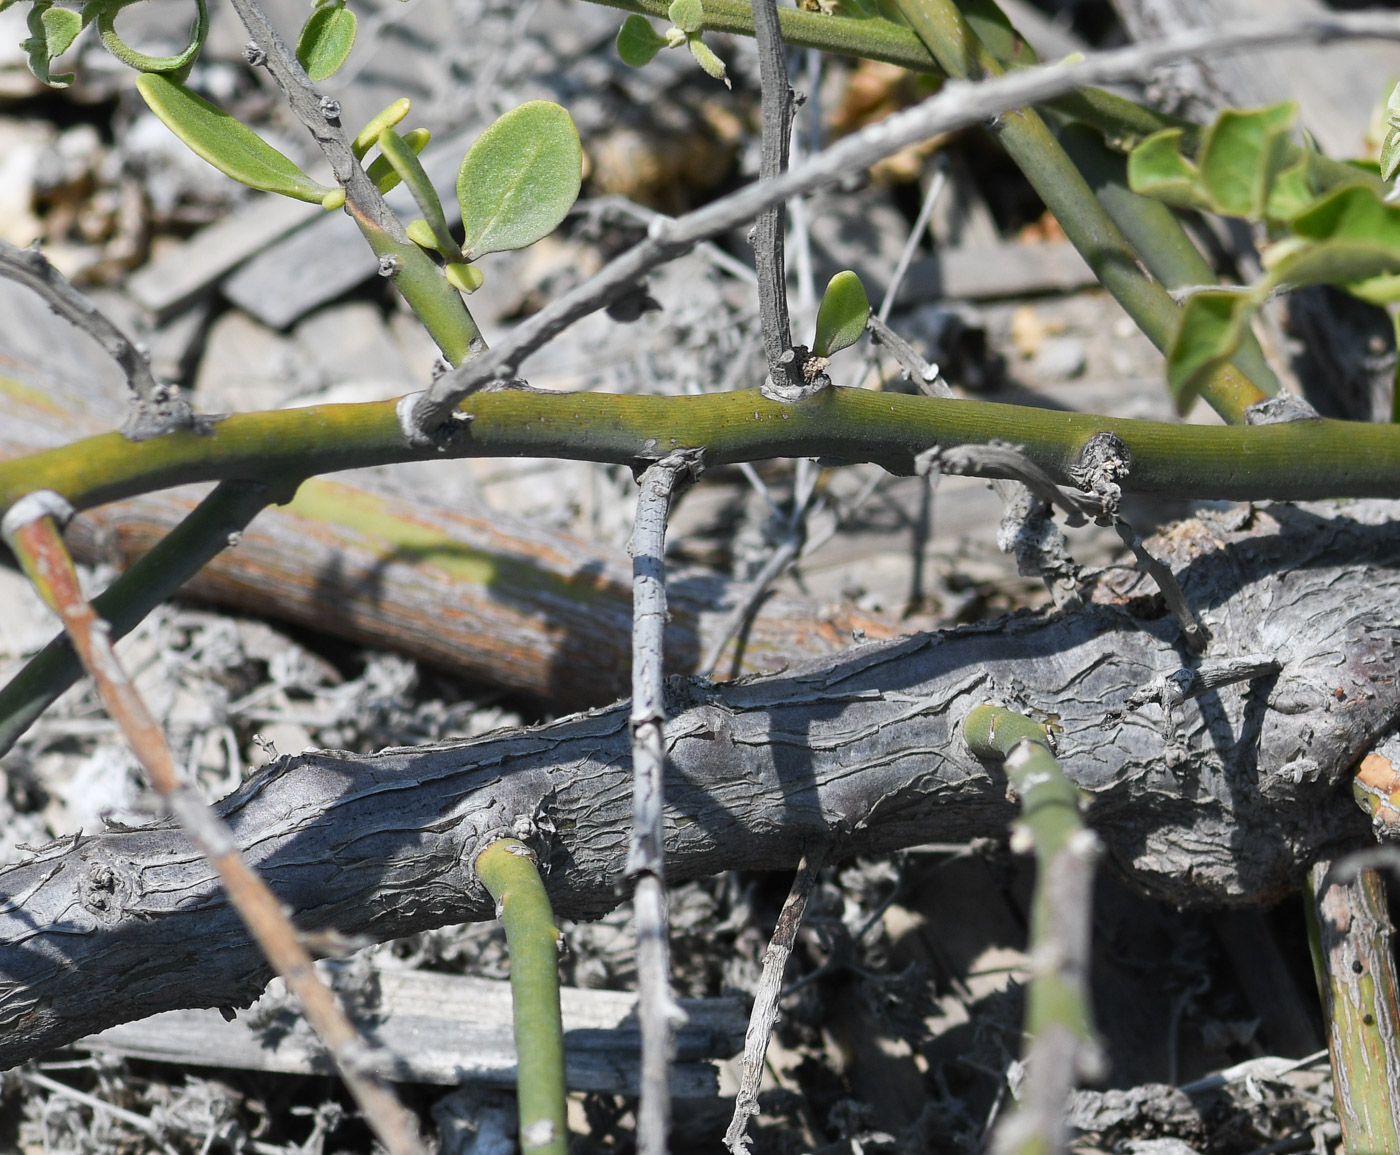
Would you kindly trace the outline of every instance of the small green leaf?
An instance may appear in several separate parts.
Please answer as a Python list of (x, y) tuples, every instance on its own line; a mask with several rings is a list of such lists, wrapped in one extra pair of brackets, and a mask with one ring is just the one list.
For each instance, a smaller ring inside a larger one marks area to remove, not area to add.
[(410, 240), (421, 247), (432, 250), (437, 250), (437, 239), (430, 223), (425, 219), (417, 219), (406, 225), (406, 232)]
[(463, 250), (469, 260), (487, 253), (526, 247), (556, 229), (576, 200), (581, 182), (582, 152), (577, 130), (567, 111), (548, 101), (530, 101), (505, 114), (484, 132), (467, 152), (459, 172), (457, 187), (465, 232)]
[(56, 88), (67, 88), (76, 77), (73, 73), (54, 75), (49, 71), (53, 60), (68, 50), (82, 29), (83, 19), (79, 13), (70, 9), (55, 7), (43, 0), (36, 0), (27, 18), (27, 23), (31, 36), (22, 42), (20, 47), (27, 53), (29, 67), (34, 76), (46, 85)]
[(1265, 218), (1271, 221), (1285, 222), (1290, 221), (1310, 205), (1316, 198), (1312, 177), (1313, 154), (1308, 150), (1297, 161), (1280, 172), (1269, 190), (1265, 210)]
[(355, 43), (357, 24), (355, 15), (345, 7), (342, 2), (316, 8), (304, 26), (297, 43), (296, 55), (311, 81), (318, 82), (331, 76), (345, 63)]
[(352, 149), (358, 159), (362, 160), (369, 150), (377, 144), (379, 136), (384, 130), (394, 128), (403, 121), (411, 109), (411, 101), (405, 97), (393, 102), (373, 118), (352, 141)]
[(1132, 191), (1183, 208), (1203, 208), (1202, 198), (1197, 188), (1197, 171), (1194, 165), (1182, 157), (1179, 146), (1184, 133), (1179, 129), (1168, 129), (1150, 135), (1130, 152), (1127, 163), (1128, 182)]
[(692, 55), (703, 70), (712, 78), (723, 81), (727, 87), (732, 88), (732, 84), (727, 77), (725, 64), (703, 41), (699, 33), (690, 33), (687, 38), (688, 45)]
[(1167, 366), (1168, 382), (1179, 413), (1185, 413), (1197, 396), (1201, 385), (1212, 372), (1230, 359), (1239, 345), (1249, 317), (1258, 304), (1254, 292), (1223, 289), (1211, 289), (1192, 294), (1183, 309), (1177, 334), (1168, 351)]
[(472, 293), (479, 289), (484, 282), (484, 274), (477, 266), (458, 262), (448, 262), (444, 269), (445, 279), (461, 292)]
[(650, 22), (640, 15), (628, 15), (617, 35), (616, 48), (620, 59), (629, 66), (639, 68), (644, 66), (652, 60), (660, 49), (667, 46), (667, 40), (655, 32)]
[[(394, 169), (387, 158), (381, 155), (367, 167), (367, 175), (376, 185), (381, 193), (386, 194), (401, 183), (401, 176)], [(431, 138), (431, 133), (427, 129), (417, 128), (403, 134), (402, 141), (416, 154), (420, 154)]]
[(869, 301), (861, 280), (854, 271), (844, 270), (831, 278), (819, 306), (813, 350), (818, 357), (827, 358), (856, 342), (864, 332), (870, 313)]
[(1298, 112), (1297, 104), (1286, 102), (1255, 110), (1225, 110), (1206, 131), (1198, 161), (1201, 185), (1218, 213), (1258, 220), (1263, 218), (1270, 190), (1283, 165)]
[(686, 33), (698, 33), (703, 26), (704, 14), (702, 0), (673, 0), (668, 9), (668, 16), (672, 23)]
[(137, 88), (150, 108), (191, 150), (227, 175), (248, 186), (321, 205), (336, 190), (313, 181), (287, 157), (257, 136), (251, 129), (185, 87), (157, 73), (146, 73), (137, 78)]

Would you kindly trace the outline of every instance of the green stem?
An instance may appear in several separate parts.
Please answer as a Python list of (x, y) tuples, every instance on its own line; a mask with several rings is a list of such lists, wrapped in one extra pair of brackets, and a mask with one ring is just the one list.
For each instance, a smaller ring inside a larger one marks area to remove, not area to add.
[(492, 843), (475, 859), (476, 872), (496, 902), (497, 912), (506, 932), (509, 951), (517, 1063), (521, 1150), (527, 1155), (568, 1155), (563, 1033), (559, 999), (558, 958), (561, 941), (533, 852), (517, 839), (507, 838)]
[[(1105, 144), (1101, 133), (1070, 120), (1055, 132), (1060, 144), (1086, 179), (1109, 218), (1117, 226), (1154, 278), (1168, 289), (1217, 284), (1215, 272), (1185, 232), (1177, 216), (1162, 202), (1134, 193), (1127, 185), (1125, 159)], [(1039, 65), (1039, 55), (1016, 31), (995, 0), (967, 0), (962, 9), (968, 24), (1005, 69)], [(1233, 362), (1251, 380), (1272, 396), (1280, 390), (1278, 380), (1266, 361), (1252, 330), (1247, 330)], [(1062, 111), (1052, 114), (1052, 121), (1067, 121)], [(1115, 97), (1130, 108), (1137, 108), (1131, 102)]]
[(1034, 971), (1027, 995), (1025, 1030), (1029, 1043), (1027, 1083), (1018, 1112), (999, 1130), (996, 1152), (1018, 1155), (1043, 1155), (1064, 1150), (1064, 1104), (1078, 1073), (1094, 1074), (1101, 1062), (1088, 983), (1093, 870), (1098, 851), (1097, 841), (1082, 823), (1080, 791), (1066, 776), (1052, 753), (1047, 729), (1026, 716), (998, 707), (984, 704), (973, 709), (964, 721), (963, 736), (976, 757), (1001, 762), (1022, 803), (1022, 820), (1012, 841), (1028, 838), (1034, 844), (1037, 866), (1028, 949)]
[[(110, 625), (114, 639), (122, 637), (230, 543), (230, 536), (239, 532), (274, 498), (266, 486), (253, 482), (228, 481), (220, 485), (172, 531), (92, 602), (97, 612)], [(58, 637), (32, 658), (0, 692), (0, 754), (5, 753), (56, 698), (82, 676), (82, 666), (65, 634)]]
[[(1031, 109), (1020, 109), (998, 118), (991, 131), (1018, 165), (1099, 280), (1158, 349), (1166, 352), (1176, 336), (1181, 311), (1163, 287), (1142, 272), (1135, 252), (1100, 205), (1088, 185), (1038, 113)], [(902, 13), (948, 74), (966, 81), (1004, 73), (1004, 68), (963, 17), (952, 0), (895, 0)], [(1227, 422), (1242, 423), (1248, 407), (1268, 396), (1230, 364), (1216, 370), (1200, 389), (1200, 393)], [(1184, 409), (1190, 398), (1177, 399)]]
[(1317, 979), (1324, 1006), (1333, 1074), (1335, 1104), (1347, 1155), (1400, 1151), (1400, 1100), (1395, 1091), (1400, 1082), (1400, 1011), (1395, 958), (1383, 876), (1375, 869), (1362, 870), (1348, 883), (1330, 877), (1331, 863), (1314, 863), (1307, 878), (1309, 936)]
[(416, 448), (406, 443), (392, 401), (233, 415), (216, 422), (208, 433), (181, 431), (139, 443), (112, 432), (0, 463), (0, 510), (36, 489), (53, 489), (80, 509), (180, 484), (242, 478), (289, 484), (319, 473), (397, 462), (466, 457), (530, 456), (642, 465), (675, 448), (703, 448), (706, 466), (781, 457), (824, 457), (873, 462), (901, 475), (914, 472), (914, 457), (934, 445), (984, 444), (995, 438), (1014, 444), (1061, 484), (1070, 484), (1087, 440), (1100, 431), (1116, 434), (1132, 457), (1124, 491), (1222, 500), (1304, 500), (1361, 496), (1400, 497), (1400, 425), (1317, 420), (1242, 427), (1213, 427), (1124, 419), (975, 401), (917, 397), (833, 387), (800, 404), (768, 401), (755, 390), (681, 397), (538, 393), (510, 390), (476, 394), (463, 404), (464, 428), (442, 447)]
[(457, 290), (447, 282), (433, 260), (418, 246), (410, 241), (399, 241), (366, 216), (355, 212), (353, 201), (347, 207), (369, 245), (393, 280), (395, 286), (449, 362), (455, 367), (486, 346), (479, 329)]

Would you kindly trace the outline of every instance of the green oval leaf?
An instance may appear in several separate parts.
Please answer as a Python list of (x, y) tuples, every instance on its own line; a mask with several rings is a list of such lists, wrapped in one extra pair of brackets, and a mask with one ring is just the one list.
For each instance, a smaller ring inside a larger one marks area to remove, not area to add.
[(185, 87), (157, 73), (147, 73), (137, 78), (137, 88), (151, 109), (191, 150), (230, 177), (248, 186), (321, 205), (333, 189), (315, 182), (282, 153), (268, 144), (242, 123)]
[(297, 43), (296, 55), (311, 81), (318, 82), (331, 76), (345, 63), (355, 43), (357, 28), (356, 16), (341, 3), (316, 9), (303, 27)]
[(1225, 110), (1207, 130), (1198, 159), (1200, 183), (1218, 213), (1262, 220), (1271, 187), (1284, 165), (1291, 134), (1299, 113), (1296, 103), (1287, 102), (1252, 110)]
[(673, 0), (668, 9), (668, 17), (674, 25), (687, 33), (698, 33), (703, 25), (704, 14), (702, 0)]
[(417, 219), (406, 225), (406, 232), (409, 239), (422, 248), (433, 250), (438, 250), (438, 240), (430, 222), (425, 219)]
[(844, 270), (831, 278), (819, 306), (813, 350), (817, 356), (826, 358), (856, 342), (864, 332), (870, 312), (868, 297), (860, 279), (854, 271)]
[(447, 281), (460, 291), (466, 293), (472, 293), (479, 289), (484, 282), (484, 275), (477, 266), (463, 263), (450, 262), (445, 265), (444, 274)]
[(555, 103), (533, 100), (503, 115), (481, 135), (465, 156), (458, 177), (457, 191), (466, 235), (462, 247), (469, 260), (484, 254), (529, 246), (555, 229), (576, 201), (581, 182), (582, 152), (577, 130), (569, 114)]
[(633, 14), (628, 16), (618, 33), (616, 40), (616, 49), (620, 59), (631, 67), (643, 67), (653, 59), (659, 50), (667, 45), (665, 38), (656, 33), (650, 22), (640, 15)]
[(1195, 166), (1183, 158), (1179, 151), (1183, 133), (1181, 129), (1168, 129), (1150, 135), (1129, 153), (1127, 164), (1127, 178), (1132, 191), (1183, 208), (1204, 208), (1204, 201), (1196, 186), (1197, 174)]

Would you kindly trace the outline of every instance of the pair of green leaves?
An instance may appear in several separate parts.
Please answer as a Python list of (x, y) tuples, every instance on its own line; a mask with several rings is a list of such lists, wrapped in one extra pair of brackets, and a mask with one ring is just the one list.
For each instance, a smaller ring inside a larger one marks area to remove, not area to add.
[[(187, 47), (173, 56), (153, 57), (130, 47), (116, 32), (115, 19), (121, 9), (139, 0), (89, 0), (76, 9), (56, 6), (52, 0), (33, 0), (27, 23), (30, 36), (20, 44), (27, 55), (29, 69), (42, 83), (55, 88), (68, 87), (76, 77), (71, 73), (53, 74), (52, 63), (70, 49), (83, 29), (95, 21), (104, 47), (124, 63), (140, 71), (183, 75), (197, 56), (208, 34), (208, 15), (205, 0), (198, 0)], [(0, 0), (1, 12), (15, 0)]]
[(1183, 308), (1179, 329), (1167, 355), (1168, 382), (1181, 410), (1188, 406), (1207, 377), (1233, 357), (1254, 312), (1273, 294), (1283, 289), (1322, 283), (1335, 284), (1374, 304), (1400, 301), (1400, 209), (1384, 202), (1373, 185), (1361, 178), (1317, 194), (1312, 184), (1311, 153), (1291, 144), (1297, 118), (1297, 105), (1282, 104), (1256, 110), (1225, 112), (1207, 129), (1195, 160), (1182, 155), (1180, 130), (1169, 130), (1149, 137), (1128, 156), (1128, 178), (1133, 190), (1183, 208), (1205, 210), (1265, 224), (1272, 239), (1262, 252), (1266, 274), (1257, 284), (1241, 288), (1208, 289), (1192, 294)]
[[(415, 242), (440, 252), (450, 265), (462, 266), (487, 253), (529, 246), (556, 228), (576, 200), (581, 182), (581, 146), (576, 128), (565, 109), (546, 101), (531, 101), (505, 114), (481, 135), (465, 155), (456, 184), (465, 234), (461, 246), (454, 241), (442, 205), (416, 156), (429, 137), (422, 129), (400, 136), (393, 127), (410, 111), (407, 99), (387, 108), (353, 143), (360, 156), (377, 144), (381, 153), (368, 171), (384, 191), (401, 181), (408, 186), (425, 218), (409, 227)], [(229, 176), (249, 186), (333, 208), (344, 203), (344, 190), (319, 184), (247, 126), (182, 85), (158, 74), (145, 74), (136, 83), (148, 105), (193, 151)], [(479, 284), (479, 274), (458, 269), (449, 274), (460, 287), (469, 290)]]
[(694, 59), (708, 75), (730, 86), (725, 64), (702, 40), (704, 17), (702, 0), (673, 0), (667, 12), (673, 26), (664, 34), (658, 34), (647, 19), (639, 15), (630, 15), (625, 21), (616, 38), (616, 49), (623, 62), (632, 67), (644, 67), (663, 49), (687, 45)]

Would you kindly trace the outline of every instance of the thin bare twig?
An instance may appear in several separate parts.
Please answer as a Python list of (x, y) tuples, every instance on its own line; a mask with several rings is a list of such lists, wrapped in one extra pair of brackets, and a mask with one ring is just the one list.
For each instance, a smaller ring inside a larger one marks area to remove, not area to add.
[(640, 1031), (641, 1039), (640, 1096), (637, 1114), (637, 1146), (639, 1155), (666, 1155), (670, 1118), (670, 1065), (676, 1029), (686, 1020), (670, 989), (667, 919), (664, 886), (663, 776), (665, 759), (663, 733), (664, 713), (663, 641), (666, 618), (664, 541), (671, 500), (678, 486), (698, 473), (701, 458), (696, 450), (674, 452), (649, 467), (642, 476), (630, 549), (634, 567), (634, 616), (632, 640), (632, 702), (630, 720), (634, 776), (633, 825), (627, 863), (628, 876), (635, 879), (634, 906), (637, 939)]
[(882, 317), (872, 312), (866, 323), (873, 341), (890, 349), (900, 367), (914, 382), (919, 391), (926, 395), (954, 399), (955, 395), (940, 374), (938, 365), (925, 361), (911, 345), (890, 328)]
[(878, 312), (878, 321), (883, 324), (887, 322), (900, 288), (934, 209), (947, 184), (947, 162), (941, 151), (935, 158), (935, 172), (921, 206), (920, 211), (902, 250), (888, 284)]
[(1400, 15), (1376, 12), (1334, 13), (1288, 23), (1234, 23), (1214, 29), (1197, 29), (1150, 44), (1140, 44), (1036, 68), (1020, 70), (980, 83), (946, 82), (937, 95), (845, 138), (773, 180), (756, 182), (672, 222), (657, 220), (649, 226), (647, 239), (615, 258), (599, 272), (517, 326), (493, 348), (439, 377), (428, 390), (414, 398), (404, 421), (413, 436), (428, 437), (447, 422), (460, 401), (494, 380), (514, 378), (523, 360), (576, 321), (607, 305), (648, 271), (688, 251), (695, 244), (745, 224), (767, 208), (860, 171), (907, 146), (939, 134), (971, 125), (1009, 109), (1038, 103), (1085, 86), (1137, 79), (1164, 63), (1190, 56), (1211, 56), (1253, 48), (1354, 39), (1400, 39)]
[[(132, 630), (147, 614), (234, 542), (255, 516), (278, 496), (262, 483), (246, 481), (222, 481), (199, 506), (94, 601), (95, 608), (110, 625), (114, 641)], [(60, 633), (0, 690), (0, 756), (7, 752), (48, 707), (82, 675), (82, 668), (65, 634)]]
[(747, 587), (695, 672), (703, 676), (711, 676), (728, 646), (750, 620), (769, 587), (799, 555), (804, 544), (803, 519), (799, 518), (789, 527), (788, 531)]
[(809, 897), (814, 886), (825, 854), (825, 844), (820, 844), (802, 855), (787, 898), (781, 911), (764, 957), (762, 973), (756, 994), (746, 1035), (742, 1066), (741, 1086), (735, 1100), (734, 1113), (725, 1137), (725, 1144), (733, 1155), (745, 1155), (751, 1142), (745, 1133), (749, 1119), (758, 1114), (757, 1094), (761, 1081), (767, 1047), (777, 1019), (783, 977)]
[(155, 381), (147, 357), (119, 328), (57, 270), (37, 248), (24, 249), (0, 240), (0, 275), (17, 281), (38, 293), (55, 312), (97, 341), (122, 370), (132, 395), (132, 409), (121, 429), (123, 436), (134, 441), (146, 440), (176, 429), (189, 427), (193, 422), (193, 412), (187, 401), (180, 396), (178, 388)]
[(109, 628), (82, 593), (76, 570), (56, 524), (72, 515), (67, 502), (53, 491), (38, 491), (13, 504), (0, 524), (0, 533), (47, 604), (59, 616), (108, 713), (117, 721), (151, 782), (196, 847), (218, 874), (230, 899), (268, 959), (300, 1003), (377, 1136), (393, 1155), (423, 1155), (415, 1123), (386, 1081), (372, 1069), (373, 1052), (316, 973), (311, 958), (279, 901), (244, 860), (229, 828), (180, 773), (163, 734), (116, 656)]
[[(787, 298), (785, 249), (786, 201), (777, 199), (759, 214), (752, 233), (759, 292), (759, 301), (763, 340), (771, 379), (778, 385), (787, 384), (792, 372), (792, 340)], [(760, 183), (776, 180), (787, 169), (794, 108), (794, 98), (787, 71), (775, 0), (755, 0), (753, 11), (761, 87), (762, 121)]]

